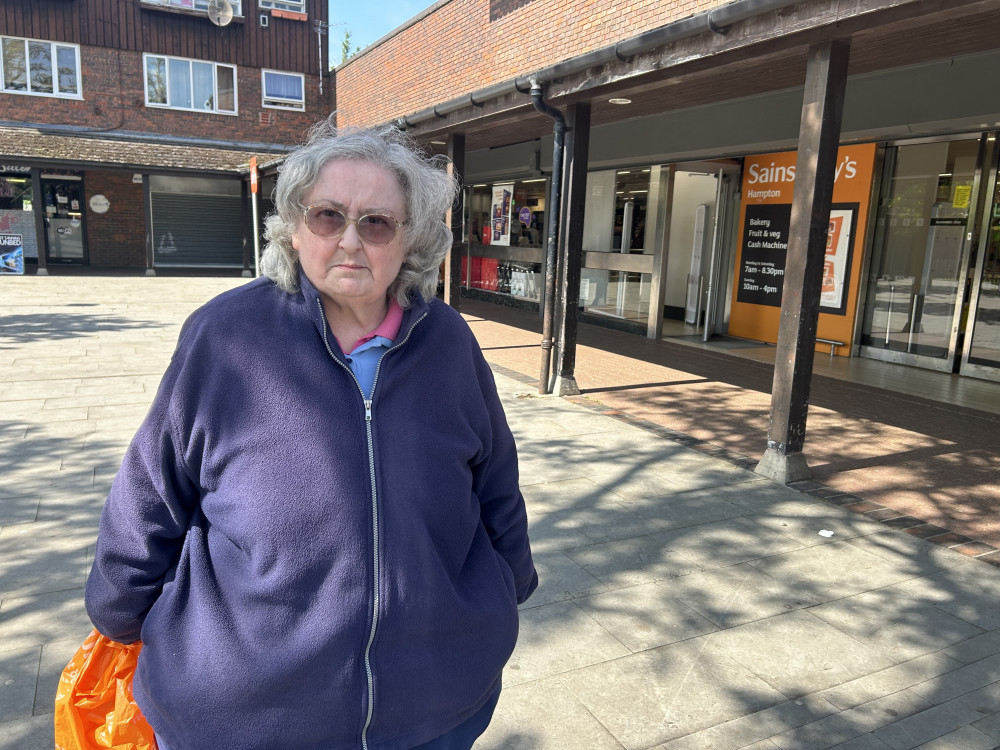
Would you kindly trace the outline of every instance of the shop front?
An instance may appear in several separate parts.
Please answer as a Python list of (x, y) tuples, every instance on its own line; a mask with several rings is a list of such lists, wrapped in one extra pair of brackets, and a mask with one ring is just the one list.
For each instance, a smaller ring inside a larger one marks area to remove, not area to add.
[[(64, 170), (39, 171), (28, 166), (0, 165), (0, 258), (4, 273), (22, 274), (36, 265), (81, 265), (87, 262), (87, 237), (83, 173)], [(40, 223), (36, 212), (42, 212)]]
[(891, 143), (886, 148), (882, 183), (883, 193), (873, 243), (860, 353), (867, 357), (1000, 381), (1000, 198), (997, 178), (999, 153), (994, 132), (942, 139)]
[[(739, 170), (739, 159), (712, 160), (592, 171), (588, 173), (579, 308), (585, 320), (638, 333), (658, 335), (665, 318), (705, 327), (711, 310), (719, 309), (718, 318), (724, 317), (726, 295), (717, 293), (726, 276), (727, 249)], [(466, 293), (500, 303), (537, 309), (543, 294), (546, 233), (546, 206), (551, 181), (543, 177), (521, 180), (500, 178), (496, 183), (476, 183), (465, 190), (465, 239), (467, 244), (462, 261), (461, 283)]]

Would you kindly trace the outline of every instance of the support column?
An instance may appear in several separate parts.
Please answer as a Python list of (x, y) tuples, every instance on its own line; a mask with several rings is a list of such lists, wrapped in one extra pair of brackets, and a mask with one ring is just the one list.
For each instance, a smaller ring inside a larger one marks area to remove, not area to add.
[(824, 261), (846, 82), (849, 45), (841, 41), (829, 41), (812, 46), (808, 52), (796, 171), (775, 363), (767, 448), (755, 471), (784, 484), (809, 478), (810, 473), (802, 452), (805, 436)]
[(143, 180), (143, 194), (146, 246), (146, 265), (145, 276), (155, 276), (156, 274), (154, 267), (154, 245), (155, 239), (152, 233), (152, 214), (151, 201), (150, 180), (147, 174)]
[[(242, 247), (243, 269), (241, 273), (241, 278), (252, 278), (253, 274), (250, 269), (255, 239), (252, 232), (260, 232), (255, 220), (257, 213), (250, 204), (256, 200), (256, 194), (251, 192), (248, 188), (248, 182), (241, 180), (241, 216), (243, 231)], [(260, 269), (255, 269), (258, 274)]]
[(564, 204), (566, 208), (560, 251), (561, 266), (559, 300), (560, 307), (556, 375), (553, 393), (559, 396), (578, 395), (580, 390), (575, 379), (575, 368), (578, 314), (583, 246), (583, 237), (591, 113), (590, 102), (577, 102), (567, 107), (567, 140), (565, 152)]
[(41, 175), (41, 169), (32, 167), (30, 172), (32, 187), (32, 201), (36, 235), (36, 244), (38, 256), (38, 266), (36, 274), (40, 276), (50, 275), (47, 268), (47, 233), (44, 196), (42, 192)]
[(461, 260), (466, 248), (463, 238), (463, 205), (462, 192), (464, 188), (465, 158), (465, 135), (461, 133), (448, 135), (449, 173), (459, 180), (460, 189), (447, 220), (452, 232), (452, 246), (444, 266), (444, 301), (456, 310), (461, 310)]

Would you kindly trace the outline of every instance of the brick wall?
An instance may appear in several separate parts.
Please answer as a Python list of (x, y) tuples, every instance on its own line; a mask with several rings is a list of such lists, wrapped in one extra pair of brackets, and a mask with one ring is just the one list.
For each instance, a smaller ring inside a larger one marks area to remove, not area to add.
[(372, 50), (347, 62), (337, 70), (337, 124), (361, 126), (384, 122), (545, 67), (724, 4), (723, 0), (681, 0), (672, 3), (661, 0), (451, 0)]
[(81, 51), (83, 100), (0, 93), (0, 110), (4, 120), (77, 126), (83, 128), (161, 133), (219, 140), (295, 144), (302, 142), (306, 129), (329, 112), (330, 87), (324, 86), (324, 96), (320, 98), (318, 78), (306, 76), (306, 112), (263, 108), (261, 102), (261, 69), (241, 66), (237, 70), (238, 116), (145, 107), (142, 53), (120, 51), (97, 47), (83, 47)]
[[(86, 231), (90, 266), (95, 267), (145, 267), (145, 226), (142, 184), (133, 183), (131, 173), (90, 170), (84, 173)], [(96, 213), (89, 208), (90, 197), (98, 193), (104, 195), (110, 203), (110, 209), (104, 214)]]

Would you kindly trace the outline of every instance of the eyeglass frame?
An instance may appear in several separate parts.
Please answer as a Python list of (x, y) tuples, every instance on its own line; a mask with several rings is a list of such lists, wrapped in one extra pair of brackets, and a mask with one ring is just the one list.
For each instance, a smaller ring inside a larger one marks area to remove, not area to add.
[[(303, 222), (313, 235), (325, 239), (335, 239), (343, 236), (349, 226), (353, 224), (359, 236), (364, 242), (378, 246), (384, 246), (389, 244), (398, 237), (400, 228), (409, 225), (409, 220), (401, 221), (390, 214), (386, 213), (373, 212), (364, 214), (352, 220), (344, 210), (334, 205), (326, 203), (314, 203), (302, 208)], [(311, 209), (317, 207), (330, 208), (342, 214), (346, 222), (342, 231), (338, 234), (327, 236), (316, 233), (308, 223), (308, 214)], [(393, 220), (395, 230), (392, 237), (386, 243), (378, 243), (365, 238), (361, 232), (359, 222), (368, 217), (379, 217)]]

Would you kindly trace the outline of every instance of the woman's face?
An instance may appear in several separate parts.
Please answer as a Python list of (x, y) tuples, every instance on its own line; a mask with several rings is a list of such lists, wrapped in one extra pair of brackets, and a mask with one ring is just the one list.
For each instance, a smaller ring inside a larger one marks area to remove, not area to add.
[[(356, 224), (348, 224), (343, 234), (334, 238), (319, 237), (311, 231), (302, 216), (292, 237), (292, 246), (298, 252), (303, 272), (325, 300), (336, 305), (362, 309), (369, 306), (384, 306), (388, 288), (397, 277), (406, 255), (400, 227), (392, 241), (384, 245), (371, 244), (360, 237)], [(394, 175), (382, 166), (361, 160), (334, 160), (323, 167), (315, 184), (303, 199), (305, 205), (323, 204), (339, 210), (352, 220), (372, 213), (392, 216), (399, 224), (407, 220), (405, 199)]]

